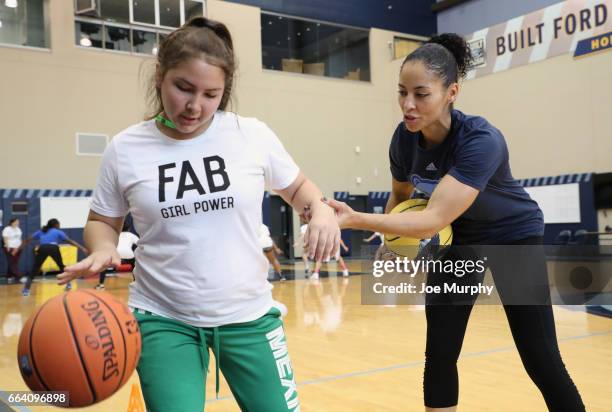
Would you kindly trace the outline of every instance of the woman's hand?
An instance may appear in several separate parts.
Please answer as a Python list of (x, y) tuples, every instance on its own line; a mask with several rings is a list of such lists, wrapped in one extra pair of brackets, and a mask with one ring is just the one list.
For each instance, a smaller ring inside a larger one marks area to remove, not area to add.
[(82, 277), (90, 277), (96, 275), (111, 266), (116, 267), (121, 264), (121, 259), (116, 250), (102, 250), (93, 253), (86, 258), (73, 265), (65, 267), (64, 272), (57, 276), (58, 284), (62, 285), (67, 283), (74, 279)]
[(308, 249), (308, 253), (310, 258), (316, 261), (327, 259), (337, 253), (339, 247), (340, 235), (340, 230), (333, 208), (321, 203), (313, 206), (311, 211), (312, 215), (307, 230), (304, 236), (304, 247)]
[(355, 218), (356, 212), (350, 207), (346, 203), (337, 201), (332, 199), (327, 199), (325, 198), (321, 200), (327, 205), (334, 209), (336, 213), (336, 218), (341, 229), (351, 228)]

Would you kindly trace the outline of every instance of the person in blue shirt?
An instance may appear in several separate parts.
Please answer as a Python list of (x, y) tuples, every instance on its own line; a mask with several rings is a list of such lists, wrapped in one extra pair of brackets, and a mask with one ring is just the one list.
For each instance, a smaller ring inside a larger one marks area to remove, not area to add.
[[(21, 245), (21, 249), (34, 240), (39, 240), (39, 246), (35, 255), (33, 268), (29, 275), (22, 292), (22, 296), (29, 296), (32, 282), (34, 277), (40, 275), (42, 266), (47, 257), (51, 257), (55, 262), (59, 268), (60, 272), (64, 271), (64, 265), (59, 246), (62, 242), (71, 244), (80, 249), (83, 253), (88, 254), (88, 250), (83, 246), (77, 242), (69, 238), (60, 228), (60, 222), (56, 219), (52, 218), (41, 229), (37, 231)], [(69, 282), (64, 289), (67, 291), (71, 290), (71, 285)]]
[[(494, 259), (488, 263), (500, 295), (513, 337), (526, 371), (541, 392), (550, 411), (585, 411), (584, 404), (562, 361), (557, 342), (545, 258), (542, 247), (544, 227), (543, 215), (538, 205), (511, 175), (507, 145), (501, 132), (484, 118), (465, 114), (452, 107), (459, 93), (459, 82), (465, 75), (471, 59), (466, 41), (456, 34), (445, 34), (435, 37), (406, 57), (401, 67), (398, 85), (398, 101), (404, 117), (392, 136), (389, 153), (393, 188), (385, 211), (412, 197), (428, 198), (427, 208), (417, 212), (380, 215), (355, 212), (346, 204), (332, 200), (322, 200), (336, 209), (340, 227), (389, 233), (412, 238), (429, 239), (447, 225), (452, 224), (455, 245), (528, 245), (526, 257), (510, 263)], [(455, 411), (458, 403), (458, 378), (457, 363), (469, 317), (477, 295), (470, 298), (448, 291), (426, 294), (427, 333), (424, 380), (424, 401), (426, 411)], [(438, 285), (449, 278), (457, 282), (463, 275), (456, 272), (443, 276), (434, 270), (427, 274), (427, 285)], [(508, 298), (517, 296), (516, 289), (519, 296), (535, 294), (539, 300), (533, 304), (516, 304)], [(452, 250), (442, 258), (445, 262), (460, 259)], [(534, 282), (544, 288), (532, 288)], [(503, 246), (506, 251), (517, 246)]]

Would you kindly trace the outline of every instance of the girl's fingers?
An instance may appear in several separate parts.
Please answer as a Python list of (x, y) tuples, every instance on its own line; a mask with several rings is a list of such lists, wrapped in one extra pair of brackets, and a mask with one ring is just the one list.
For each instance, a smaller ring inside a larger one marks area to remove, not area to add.
[(340, 234), (341, 233), (337, 232), (333, 235), (333, 247), (332, 254), (334, 257), (338, 253), (340, 245), (339, 244)]
[(321, 260), (327, 257), (326, 253), (325, 255), (326, 249), (327, 239), (325, 234), (319, 231), (318, 234), (318, 240), (315, 255), (315, 259), (317, 260)]
[(309, 255), (310, 255), (309, 242), (310, 230), (310, 226), (308, 225), (303, 237), (303, 248), (304, 250), (308, 250)]
[[(91, 256), (73, 265), (65, 267), (64, 272), (57, 276), (59, 285), (67, 283), (75, 278), (84, 277), (89, 277), (97, 274), (102, 270), (106, 269), (109, 265), (109, 259), (104, 257), (96, 256)], [(113, 255), (112, 260), (116, 261)]]
[(309, 226), (309, 233), (308, 242), (309, 258), (317, 260), (318, 258), (317, 253), (319, 238), (319, 232), (316, 230), (312, 230)]
[(323, 256), (324, 256), (327, 261), (331, 256), (335, 256), (335, 254), (333, 254), (334, 246), (334, 234), (335, 233), (331, 232), (325, 235), (326, 241), (325, 248)]

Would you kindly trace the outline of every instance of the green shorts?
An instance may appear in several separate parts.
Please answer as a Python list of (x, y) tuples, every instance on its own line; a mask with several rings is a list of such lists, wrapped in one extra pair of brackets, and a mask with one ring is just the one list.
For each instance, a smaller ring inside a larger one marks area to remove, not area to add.
[(242, 411), (255, 412), (296, 412), (300, 410), (295, 381), (288, 353), (280, 311), (274, 307), (265, 315), (254, 321), (211, 328), (199, 328), (171, 319), (138, 310), (134, 314), (139, 324), (142, 337), (142, 354), (137, 368), (147, 409), (152, 412), (203, 412), (205, 404), (205, 383), (210, 358), (209, 348), (216, 354), (217, 394), (219, 389), (218, 374), (220, 369)]

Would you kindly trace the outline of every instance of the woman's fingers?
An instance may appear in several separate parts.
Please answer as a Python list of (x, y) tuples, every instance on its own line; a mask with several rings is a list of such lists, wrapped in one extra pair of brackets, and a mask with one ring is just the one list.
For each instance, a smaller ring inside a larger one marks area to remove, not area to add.
[(323, 197), (322, 202), (333, 208), (336, 212), (339, 212), (343, 210), (345, 205), (346, 205), (344, 202), (340, 202), (333, 199), (324, 198)]

